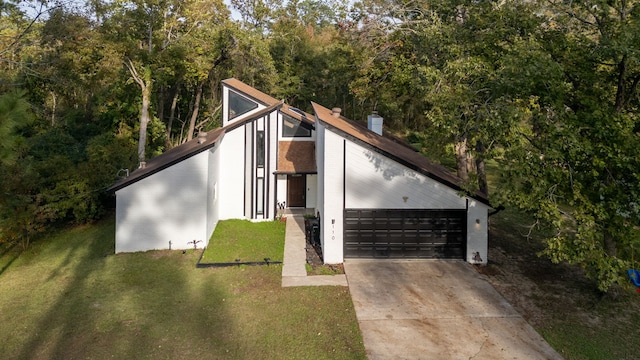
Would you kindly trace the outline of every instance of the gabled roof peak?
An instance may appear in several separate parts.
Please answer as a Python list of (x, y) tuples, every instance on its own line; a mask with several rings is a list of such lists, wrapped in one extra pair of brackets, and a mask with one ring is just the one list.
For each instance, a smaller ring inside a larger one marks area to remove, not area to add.
[(226, 86), (242, 93), (257, 101), (266, 106), (271, 106), (281, 102), (281, 101), (274, 98), (235, 78), (230, 78), (222, 81), (223, 86)]
[(286, 114), (298, 120), (304, 121), (310, 124), (314, 124), (314, 116), (299, 109), (286, 104), (284, 100), (279, 100), (235, 78), (230, 78), (222, 81), (223, 85), (241, 93), (257, 101), (266, 106), (272, 106), (278, 104), (282, 104), (281, 111)]
[[(312, 102), (313, 109), (316, 115), (316, 120), (321, 122), (326, 125), (328, 129), (340, 133), (357, 142), (362, 143), (416, 171), (424, 175), (442, 183), (458, 191), (464, 191), (462, 179), (455, 175), (449, 170), (443, 166), (434, 163), (424, 156), (408, 146), (399, 143), (389, 138), (377, 134), (366, 127), (341, 115), (335, 116), (333, 111), (319, 104)], [(478, 192), (468, 195), (485, 204), (489, 205), (489, 200), (484, 194)]]

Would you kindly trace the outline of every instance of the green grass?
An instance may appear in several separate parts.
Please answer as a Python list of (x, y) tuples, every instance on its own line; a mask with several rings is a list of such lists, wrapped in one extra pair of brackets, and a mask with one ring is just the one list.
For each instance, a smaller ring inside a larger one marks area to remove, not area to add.
[(337, 275), (344, 274), (344, 269), (342, 264), (336, 265), (327, 264), (317, 265), (312, 265), (308, 263), (304, 265), (308, 276), (319, 275)]
[(279, 359), (294, 358), (323, 359), (364, 359), (365, 354), (348, 288), (335, 287), (281, 288), (281, 266), (195, 269), (199, 251), (161, 251), (114, 255), (114, 219), (110, 218), (96, 225), (79, 227), (53, 234), (44, 241), (35, 242), (30, 249), (22, 253), (15, 249), (0, 249), (0, 359), (73, 359), (80, 358), (103, 359), (227, 359), (232, 358)]
[(245, 220), (226, 220), (219, 222), (201, 259), (201, 263), (216, 263), (225, 262), (230, 263), (235, 262), (237, 258), (242, 262), (262, 262), (265, 258), (269, 258), (273, 261), (282, 261), (284, 250), (285, 223), (277, 221), (253, 222)]

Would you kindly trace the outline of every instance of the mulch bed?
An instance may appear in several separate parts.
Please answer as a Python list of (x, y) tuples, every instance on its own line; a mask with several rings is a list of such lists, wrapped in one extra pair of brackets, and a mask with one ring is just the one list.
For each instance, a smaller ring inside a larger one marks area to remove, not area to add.
[(313, 271), (308, 271), (308, 275), (321, 275), (344, 274), (344, 269), (343, 264), (324, 264), (322, 256), (322, 250), (321, 245), (312, 241), (311, 234), (309, 227), (309, 222), (305, 220), (306, 248), (306, 261), (311, 267)]

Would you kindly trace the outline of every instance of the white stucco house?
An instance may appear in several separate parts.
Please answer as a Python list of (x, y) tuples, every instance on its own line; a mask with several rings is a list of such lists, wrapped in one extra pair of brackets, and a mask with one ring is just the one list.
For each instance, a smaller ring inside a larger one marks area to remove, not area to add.
[(192, 247), (195, 240), (199, 248), (206, 245), (220, 219), (248, 219), (256, 221), (275, 219), (279, 208), (310, 208), (320, 219), (320, 235), (325, 263), (342, 263), (345, 258), (458, 258), (474, 263), (487, 263), (489, 200), (480, 193), (468, 194), (462, 190), (460, 179), (443, 167), (432, 163), (414, 149), (382, 131), (382, 118), (374, 114), (365, 125), (342, 117), (338, 108), (331, 110), (313, 102), (314, 116), (296, 109), (235, 79), (222, 81), (223, 101), (222, 127), (204, 134), (153, 159), (110, 187), (116, 197), (116, 253), (164, 249), (183, 249)]

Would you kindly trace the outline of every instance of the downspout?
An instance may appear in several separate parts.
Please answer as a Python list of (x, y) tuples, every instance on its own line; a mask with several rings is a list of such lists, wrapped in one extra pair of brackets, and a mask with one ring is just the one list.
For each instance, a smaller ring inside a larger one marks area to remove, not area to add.
[(505, 208), (503, 205), (499, 205), (495, 210), (489, 213), (488, 216), (489, 217), (490, 217), (506, 209)]

